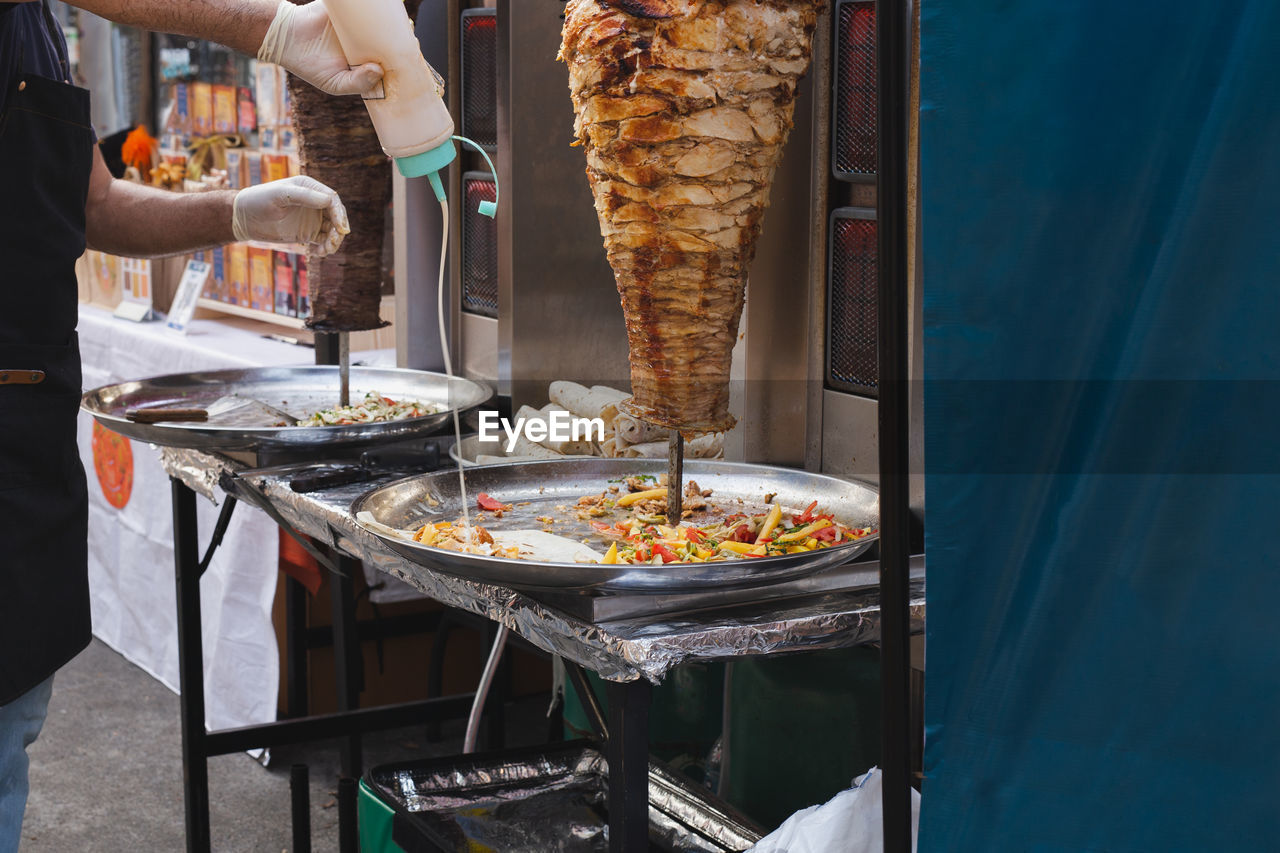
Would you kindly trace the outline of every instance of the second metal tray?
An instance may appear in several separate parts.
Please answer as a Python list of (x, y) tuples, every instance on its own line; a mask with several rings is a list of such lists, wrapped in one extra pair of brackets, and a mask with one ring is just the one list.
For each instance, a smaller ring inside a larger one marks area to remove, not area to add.
[(165, 375), (106, 386), (84, 393), (81, 406), (104, 426), (126, 437), (153, 444), (199, 450), (232, 451), (271, 448), (325, 448), (405, 440), (429, 433), (449, 421), (453, 409), (464, 411), (483, 404), (493, 393), (487, 385), (465, 379), (409, 369), (352, 367), (350, 373), (350, 399), (356, 403), (369, 391), (396, 399), (434, 404), (442, 408), (438, 413), (401, 420), (358, 424), (306, 427), (244, 424), (228, 425), (200, 422), (137, 423), (124, 416), (127, 409), (150, 407), (205, 407), (223, 396), (236, 395), (267, 403), (300, 418), (338, 403), (339, 375), (336, 365), (237, 369)]
[[(672, 563), (664, 566), (608, 565), (589, 563), (548, 563), (475, 555), (430, 547), (363, 525), (390, 548), (415, 563), (462, 577), (523, 589), (596, 589), (661, 592), (766, 584), (791, 579), (854, 559), (878, 539), (876, 534), (832, 548), (779, 556), (701, 563)], [(666, 460), (571, 458), (484, 466), (468, 469), (466, 477), (469, 501), (483, 491), (514, 508), (500, 519), (488, 514), (481, 525), (494, 530), (546, 529), (605, 550), (610, 541), (570, 512), (581, 496), (597, 495), (628, 476), (665, 474)], [(773, 495), (785, 512), (799, 513), (814, 500), (843, 524), (854, 527), (878, 527), (878, 493), (866, 485), (799, 470), (757, 465), (696, 460), (685, 462), (684, 477), (713, 492), (708, 501), (726, 513), (756, 514), (768, 510), (767, 496)], [(398, 529), (413, 529), (427, 522), (452, 521), (462, 516), (458, 471), (446, 470), (404, 479), (370, 491), (353, 503), (352, 514), (368, 511), (379, 524)], [(550, 526), (538, 520), (552, 518)]]

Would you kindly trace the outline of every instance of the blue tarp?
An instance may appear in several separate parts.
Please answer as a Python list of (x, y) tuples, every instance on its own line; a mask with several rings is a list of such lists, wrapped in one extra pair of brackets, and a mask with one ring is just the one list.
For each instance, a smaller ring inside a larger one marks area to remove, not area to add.
[(928, 606), (925, 774), (921, 851), (1254, 851), (1280, 848), (1280, 465), (1280, 100), (1280, 5), (1269, 2), (1064, 3), (931, 0), (922, 4), (921, 173), (925, 331)]

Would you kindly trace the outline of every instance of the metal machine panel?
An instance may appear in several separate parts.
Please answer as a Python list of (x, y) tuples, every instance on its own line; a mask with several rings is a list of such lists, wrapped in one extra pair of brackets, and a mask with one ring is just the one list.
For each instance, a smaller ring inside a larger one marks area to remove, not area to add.
[(480, 213), (478, 207), (481, 201), (496, 201), (496, 186), (490, 173), (468, 172), (462, 178), (462, 206), (458, 213), (462, 219), (461, 262), (461, 307), (464, 312), (494, 318), (498, 317), (497, 228), (495, 220)]
[(836, 40), (833, 97), (833, 123), (832, 170), (836, 178), (849, 181), (875, 181), (877, 169), (877, 89), (875, 40), (876, 8), (874, 0), (842, 0), (837, 6), (835, 14)]
[(497, 145), (496, 60), (497, 42), (496, 37), (497, 21), (494, 9), (468, 9), (461, 12), (461, 133), (493, 153)]
[(879, 373), (877, 346), (878, 306), (877, 263), (877, 227), (875, 210), (864, 208), (842, 208), (833, 212), (830, 221), (827, 301), (826, 380), (831, 387), (869, 397), (878, 397)]
[(626, 332), (613, 274), (606, 259), (581, 149), (571, 147), (574, 113), (568, 92), (566, 67), (555, 60), (560, 45), (562, 3), (498, 0), (497, 15), (498, 176), (502, 187), (502, 210), (498, 218), (499, 344), (499, 394), (510, 394), (513, 405), (545, 402), (548, 382), (558, 379), (630, 387)]
[[(396, 289), (394, 326), (398, 366), (429, 370), (443, 370), (444, 366), (436, 308), (442, 225), (441, 209), (425, 179), (407, 180), (392, 168), (394, 227), (394, 262)], [(424, 57), (437, 69), (449, 69), (450, 42), (450, 0), (423, 0), (417, 16), (417, 32)], [(457, 329), (451, 311), (446, 317), (446, 324)]]
[(826, 390), (823, 396), (823, 435), (821, 469), (824, 473), (853, 478), (873, 483), (878, 482), (878, 449), (877, 402), (872, 399)]

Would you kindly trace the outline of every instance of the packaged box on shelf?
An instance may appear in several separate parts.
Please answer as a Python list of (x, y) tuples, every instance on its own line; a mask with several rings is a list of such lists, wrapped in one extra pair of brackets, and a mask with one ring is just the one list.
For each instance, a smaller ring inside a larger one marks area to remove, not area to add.
[(181, 136), (189, 135), (192, 129), (189, 95), (189, 86), (185, 83), (176, 83), (173, 87), (173, 107), (168, 118), (166, 130)]
[(191, 133), (202, 137), (213, 132), (213, 96), (211, 84), (202, 82), (192, 82), (190, 86)]
[(280, 153), (263, 153), (262, 157), (263, 167), (263, 181), (267, 182), (285, 179), (289, 177), (289, 163), (287, 155)]
[(119, 268), (119, 259), (109, 254), (90, 249), (83, 254), (82, 263), (77, 265), (77, 271), (87, 278), (87, 302), (112, 310), (120, 303), (122, 295)]
[(257, 185), (263, 183), (263, 165), (261, 152), (249, 150), (244, 153), (245, 166), (244, 183), (245, 187)]
[(236, 132), (237, 120), (236, 92), (235, 87), (228, 85), (213, 85), (212, 90), (213, 118), (213, 133), (231, 134)]
[(279, 102), (280, 77), (283, 72), (278, 66), (269, 63), (257, 62), (255, 70), (255, 98), (257, 113), (257, 120), (260, 127), (268, 127), (277, 124), (280, 115)]
[(278, 84), (278, 101), (279, 108), (276, 118), (276, 125), (292, 125), (292, 100), (288, 85), (289, 73), (284, 69), (279, 67), (277, 76)]
[(230, 304), (248, 306), (249, 281), (248, 248), (245, 244), (236, 243), (226, 247), (226, 301)]
[(277, 130), (274, 126), (268, 125), (263, 125), (260, 129), (259, 139), (260, 147), (263, 151), (268, 151), (275, 150), (276, 146), (276, 134)]
[(287, 153), (293, 153), (297, 151), (296, 135), (293, 127), (290, 123), (289, 125), (281, 125), (277, 130), (276, 139), (277, 147), (281, 150)]
[(237, 89), (237, 131), (244, 136), (256, 131), (258, 125), (256, 108), (251, 88), (243, 85)]
[(305, 318), (310, 315), (310, 307), (308, 273), (308, 258), (304, 255), (297, 255), (296, 275), (297, 289), (296, 312), (295, 316)]
[(152, 263), (149, 259), (121, 258), (119, 262), (122, 298), (132, 301), (149, 303), (152, 298)]
[(226, 301), (226, 277), (225, 273), (226, 261), (226, 253), (224, 247), (217, 247), (210, 252), (212, 269), (210, 274), (208, 288), (210, 292), (209, 298), (219, 301)]
[(241, 149), (228, 149), (225, 151), (228, 188), (233, 189), (239, 189), (245, 187), (245, 151)]
[(269, 312), (273, 310), (273, 251), (269, 248), (250, 246), (248, 250), (249, 264), (250, 308)]
[[(191, 254), (191, 260), (203, 263), (211, 263), (210, 253), (205, 251), (196, 251)], [(212, 275), (205, 280), (201, 295), (202, 298), (213, 299), (212, 286)]]
[(296, 316), (297, 285), (296, 274), (296, 255), (285, 252), (274, 252), (274, 310), (276, 314), (287, 316)]

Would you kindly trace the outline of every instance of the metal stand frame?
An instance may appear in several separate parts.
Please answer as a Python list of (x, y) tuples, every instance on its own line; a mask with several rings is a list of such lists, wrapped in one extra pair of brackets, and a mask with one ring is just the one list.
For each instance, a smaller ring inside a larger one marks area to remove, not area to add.
[(909, 370), (908, 185), (911, 9), (909, 0), (878, 0), (876, 16), (878, 156), (878, 235), (877, 258), (879, 301), (878, 354), (881, 380), (878, 413), (881, 526), (881, 678), (884, 852), (910, 853), (912, 838), (911, 815), (910, 638), (908, 557), (910, 553), (909, 428), (910, 374)]
[[(470, 693), (367, 709), (356, 709), (362, 677), (351, 590), (334, 588), (334, 638), (340, 711), (334, 713), (209, 732), (205, 724), (201, 604), (199, 583), (216, 542), (202, 561), (199, 556), (195, 493), (178, 479), (171, 479), (179, 659), (183, 778), (187, 849), (196, 853), (211, 851), (207, 758), (252, 749), (342, 737), (342, 774), (354, 778), (361, 772), (361, 733), (419, 724), (433, 720), (466, 718), (473, 698)], [(287, 664), (298, 680), (291, 683), (291, 697), (300, 700), (294, 708), (305, 709), (305, 645), (300, 654), (292, 641)], [(290, 612), (290, 640), (298, 639), (304, 630), (305, 591), (290, 590), (285, 608)], [(340, 565), (349, 577), (357, 562), (340, 555)], [(223, 528), (230, 513), (225, 507), (219, 523)]]

